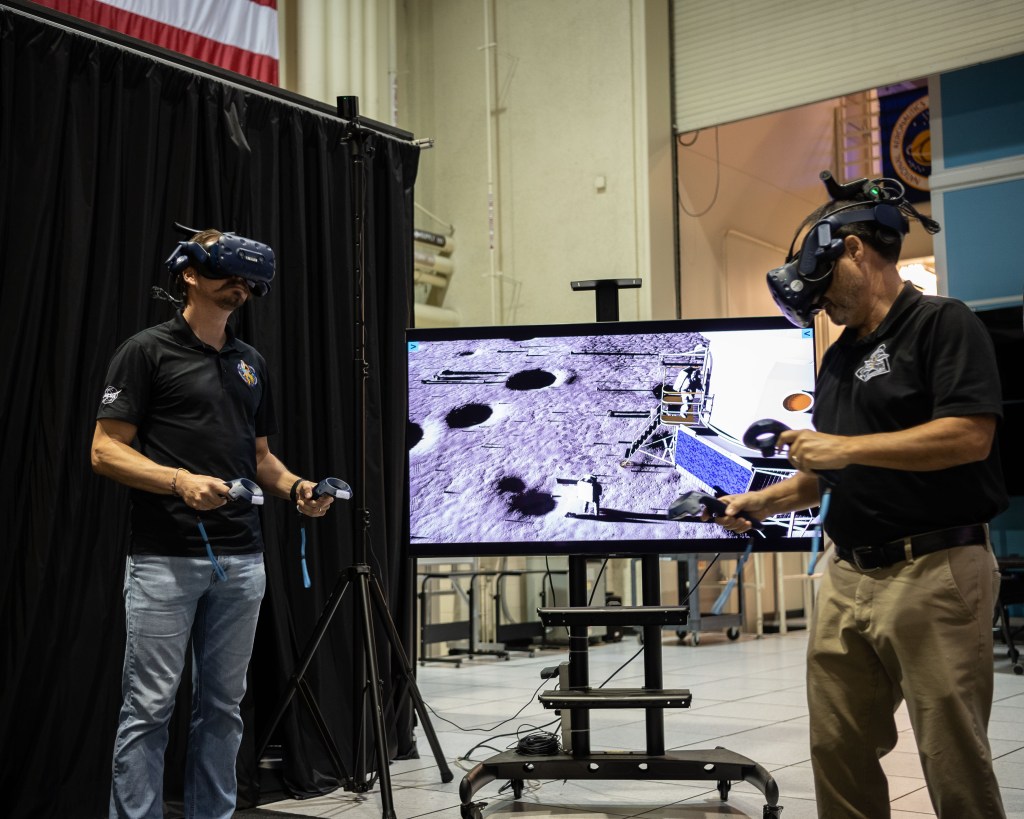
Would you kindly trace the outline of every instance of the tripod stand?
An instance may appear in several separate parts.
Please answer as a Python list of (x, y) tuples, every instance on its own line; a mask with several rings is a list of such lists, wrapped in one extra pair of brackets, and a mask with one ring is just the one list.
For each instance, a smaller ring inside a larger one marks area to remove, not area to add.
[[(357, 640), (362, 642), (363, 664), (361, 668), (368, 689), (374, 745), (383, 808), (382, 819), (396, 819), (392, 795), (373, 617), (374, 612), (383, 624), (393, 654), (400, 658), (406, 694), (410, 696), (444, 782), (452, 781), (453, 775), (446, 762), (416, 683), (412, 668), (386, 604), (385, 596), (368, 562), (369, 512), (366, 505), (366, 385), (369, 369), (366, 358), (365, 291), (365, 225), (367, 213), (366, 158), (372, 154), (373, 146), (367, 138), (377, 129), (405, 139), (412, 135), (384, 125), (359, 118), (357, 97), (338, 97), (339, 116), (348, 122), (343, 139), (352, 153), (353, 202), (355, 249), (355, 365), (357, 385), (355, 454), (360, 476), (354, 487), (356, 508), (355, 562), (341, 573), (291, 677), (282, 700), (258, 749), (257, 760), (262, 758), (271, 737), (296, 693), (300, 693), (336, 769), (347, 790), (361, 792), (373, 787), (366, 774), (364, 748), (365, 713), (355, 714), (357, 772), (350, 776), (305, 677), (306, 672), (344, 596), (350, 588), (354, 589)], [(360, 699), (362, 709), (366, 706), (366, 696)]]

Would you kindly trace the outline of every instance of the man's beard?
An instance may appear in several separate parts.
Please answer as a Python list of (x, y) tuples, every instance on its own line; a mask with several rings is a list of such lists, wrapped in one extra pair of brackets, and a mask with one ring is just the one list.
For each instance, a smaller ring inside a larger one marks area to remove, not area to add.
[(224, 290), (218, 292), (214, 302), (222, 309), (232, 311), (237, 309), (243, 305), (247, 299), (247, 294), (233, 284)]

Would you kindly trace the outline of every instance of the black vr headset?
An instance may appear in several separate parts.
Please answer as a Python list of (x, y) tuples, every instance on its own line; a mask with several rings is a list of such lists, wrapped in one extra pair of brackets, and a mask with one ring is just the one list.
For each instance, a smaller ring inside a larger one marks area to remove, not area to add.
[[(275, 274), (275, 258), (273, 250), (267, 245), (232, 233), (224, 233), (208, 248), (193, 240), (180, 241), (165, 263), (171, 276), (175, 277), (189, 267), (195, 267), (200, 274), (207, 278), (222, 279), (237, 277), (245, 281), (253, 295), (259, 297), (267, 294)], [(193, 235), (198, 232), (179, 225), (175, 226)]]
[(820, 174), (832, 201), (851, 201), (815, 223), (805, 236), (798, 252), (794, 253), (797, 232), (791, 243), (785, 264), (768, 272), (767, 281), (772, 296), (783, 315), (797, 327), (810, 327), (832, 280), (835, 263), (845, 253), (845, 244), (839, 232), (843, 226), (858, 222), (875, 222), (879, 228), (888, 229), (879, 232), (880, 240), (893, 242), (901, 239), (909, 230), (908, 214), (918, 219), (930, 234), (939, 231), (938, 223), (919, 213), (904, 198), (904, 188), (898, 181), (890, 179), (859, 180), (840, 186), (828, 170)]

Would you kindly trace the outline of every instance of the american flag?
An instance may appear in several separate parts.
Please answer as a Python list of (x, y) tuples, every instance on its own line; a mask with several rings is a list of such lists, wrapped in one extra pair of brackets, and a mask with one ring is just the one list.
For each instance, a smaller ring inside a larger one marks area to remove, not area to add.
[(277, 0), (35, 0), (39, 4), (165, 48), (271, 84), (278, 84), (278, 47)]

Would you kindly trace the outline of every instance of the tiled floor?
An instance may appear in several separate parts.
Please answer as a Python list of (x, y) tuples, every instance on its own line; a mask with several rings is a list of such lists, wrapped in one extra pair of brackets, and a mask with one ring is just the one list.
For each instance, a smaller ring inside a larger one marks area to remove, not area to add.
[[(765, 766), (778, 783), (784, 819), (815, 818), (804, 690), (805, 631), (756, 639), (744, 636), (734, 643), (716, 634), (706, 634), (698, 647), (680, 645), (668, 631), (663, 649), (665, 687), (690, 688), (694, 700), (690, 709), (665, 712), (666, 745), (672, 750), (725, 747)], [(564, 661), (566, 652), (544, 651), (531, 658), (517, 654), (507, 661), (483, 658), (455, 666), (431, 663), (417, 671), (421, 694), (435, 714), (432, 722), (455, 778), (444, 785), (422, 731), (417, 732), (421, 759), (394, 762), (391, 769), (395, 813), (401, 819), (426, 816), (460, 817), (458, 789), (464, 770), (509, 746), (516, 737), (496, 735), (546, 724), (554, 717), (536, 702), (540, 669)], [(486, 802), (483, 817), (522, 815), (534, 817), (685, 819), (716, 816), (762, 818), (764, 798), (753, 785), (736, 783), (723, 803), (713, 781), (528, 781), (519, 801), (497, 780), (480, 789), (474, 799)], [(1008, 661), (996, 657), (995, 702), (989, 732), (1008, 818), (1024, 819), (1024, 677), (1013, 675)], [(905, 710), (898, 713), (901, 736), (895, 751), (883, 760), (889, 779), (894, 819), (933, 817)], [(312, 800), (276, 802), (263, 808), (300, 815), (344, 819), (381, 816), (380, 790), (358, 795), (340, 791)], [(592, 750), (643, 750), (646, 741), (642, 711), (591, 711)], [(639, 649), (635, 638), (627, 637), (624, 641), (590, 648), (590, 680), (600, 683)], [(640, 656), (616, 676), (610, 687), (636, 687), (642, 685), (643, 663)]]

